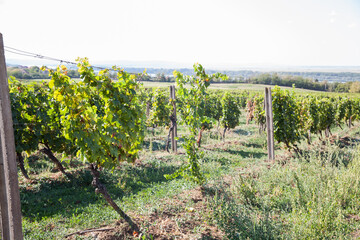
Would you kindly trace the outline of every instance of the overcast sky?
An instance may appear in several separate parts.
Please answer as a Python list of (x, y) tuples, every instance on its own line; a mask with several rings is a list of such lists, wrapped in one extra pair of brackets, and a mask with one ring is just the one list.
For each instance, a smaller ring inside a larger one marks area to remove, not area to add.
[[(4, 36), (4, 45), (49, 56), (73, 61), (78, 57), (89, 57), (91, 62), (119, 60), (136, 61), (168, 61), (189, 64), (190, 67), (195, 61), (211, 67), (231, 67), (276, 65), (293, 66), (297, 65), (308, 66), (312, 65), (360, 66), (360, 0), (180, 0), (95, 0), (64, 0), (60, 1), (40, 0), (0, 0), (0, 31)], [(6, 53), (6, 58), (17, 58), (12, 53)]]

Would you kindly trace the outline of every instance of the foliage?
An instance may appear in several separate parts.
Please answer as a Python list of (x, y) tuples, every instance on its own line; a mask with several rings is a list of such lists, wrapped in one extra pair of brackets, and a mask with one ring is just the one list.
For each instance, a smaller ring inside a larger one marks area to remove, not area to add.
[(170, 118), (172, 107), (172, 105), (170, 105), (169, 97), (165, 95), (163, 91), (160, 89), (154, 89), (152, 94), (151, 103), (152, 103), (150, 113), (148, 120), (148, 125), (151, 126), (157, 126), (162, 127), (169, 126), (170, 124)]
[(262, 95), (256, 95), (253, 99), (253, 114), (255, 122), (258, 126), (259, 127), (259, 131), (264, 131), (266, 128), (266, 121), (264, 105), (264, 96)]
[(9, 86), (12, 115), (13, 122), (14, 126), (14, 134), (15, 140), (16, 152), (20, 153), (25, 152), (29, 154), (34, 151), (37, 150), (40, 138), (41, 125), (38, 123), (42, 121), (39, 117), (44, 114), (43, 112), (47, 108), (43, 109), (38, 106), (38, 102), (35, 95), (35, 92), (30, 90), (30, 88), (23, 84), (13, 78), (10, 78)]
[[(339, 124), (348, 122), (350, 119), (355, 118), (356, 118), (357, 109), (360, 109), (355, 105), (359, 106), (356, 103), (357, 101), (347, 98), (339, 98), (337, 102), (336, 100), (337, 105), (336, 110), (336, 122)], [(355, 113), (355, 117), (354, 115)]]
[[(212, 119), (219, 122), (221, 118), (222, 114), (222, 107), (219, 95), (215, 94), (209, 94), (205, 96), (205, 100), (201, 105), (204, 109), (204, 114), (207, 118)], [(212, 127), (211, 121), (210, 121), (203, 123), (202, 126), (203, 129), (211, 129)]]
[[(35, 66), (28, 67), (22, 66), (20, 67), (7, 67), (7, 74), (9, 77), (13, 77), (17, 79), (47, 79), (49, 78), (47, 70), (46, 72), (42, 72), (39, 67)], [(76, 76), (77, 71), (71, 70), (68, 72), (74, 73), (76, 74), (72, 77), (79, 77), (78, 73)]]
[(297, 97), (298, 113), (300, 120), (300, 124), (301, 128), (299, 129), (302, 136), (307, 137), (308, 143), (312, 142), (311, 141), (311, 136), (309, 133), (311, 126), (312, 128), (312, 123), (310, 113), (310, 105), (312, 97), (308, 96), (304, 96), (306, 97)]
[(314, 97), (310, 99), (309, 108), (310, 132), (315, 133), (321, 133), (322, 131), (329, 130), (333, 124), (334, 124), (336, 119), (335, 116), (335, 111), (334, 106), (330, 99), (322, 98), (323, 99), (318, 99)]
[(349, 90), (350, 93), (360, 93), (360, 82), (358, 81), (356, 82), (352, 82), (352, 83)]
[(121, 69), (114, 67), (113, 70), (117, 72), (118, 81), (114, 82), (109, 77), (109, 70), (105, 70), (95, 73), (88, 61), (88, 58), (78, 59), (78, 65), (79, 71), (82, 81), (77, 83), (72, 81), (67, 74), (67, 70), (65, 66), (61, 66), (54, 70), (50, 70), (51, 79), (49, 83), (53, 96), (60, 104), (61, 121), (63, 125), (65, 137), (74, 143), (79, 149), (77, 154), (90, 163), (95, 163), (99, 166), (113, 168), (121, 161), (134, 161), (136, 155), (140, 148), (143, 137), (143, 114), (136, 90), (138, 86), (134, 76), (127, 73)]
[(248, 91), (243, 91), (237, 96), (238, 98), (238, 99), (240, 107), (244, 109), (245, 107), (246, 109), (247, 103), (248, 98), (249, 100), (250, 94)]
[(299, 107), (293, 92), (290, 93), (288, 90), (284, 91), (277, 86), (275, 86), (272, 96), (273, 115), (274, 129), (274, 138), (279, 142), (283, 142), (287, 148), (296, 148), (296, 143), (300, 141), (301, 137), (300, 129), (301, 129), (300, 123), (301, 123), (299, 114)]
[(231, 94), (227, 92), (225, 94), (221, 100), (222, 110), (221, 125), (226, 129), (234, 128), (239, 125), (241, 112), (240, 110), (240, 106), (236, 100)]
[(324, 82), (320, 83), (310, 78), (306, 78), (299, 76), (290, 76), (288, 75), (284, 76), (280, 76), (276, 73), (274, 74), (265, 73), (251, 78), (248, 82), (256, 84), (266, 84), (273, 85), (286, 86), (290, 87), (294, 85), (295, 84), (297, 88), (301, 88), (315, 90), (326, 91), (327, 85), (329, 85)]
[(198, 147), (196, 145), (196, 139), (197, 133), (204, 122), (208, 121), (208, 119), (204, 114), (204, 103), (206, 94), (206, 90), (209, 85), (211, 80), (217, 78), (224, 78), (226, 77), (218, 73), (218, 74), (209, 75), (205, 73), (205, 69), (199, 64), (195, 64), (194, 67), (195, 76), (187, 76), (177, 71), (174, 71), (174, 76), (176, 79), (177, 95), (182, 105), (180, 115), (182, 123), (186, 126), (189, 131), (189, 135), (184, 137), (184, 147), (187, 155), (188, 161), (181, 169), (171, 176), (166, 177), (176, 177), (180, 175), (184, 176), (200, 185), (204, 183), (205, 179), (201, 173), (199, 160), (202, 158), (202, 152), (199, 153)]
[(41, 144), (45, 145), (53, 151), (69, 155), (74, 152), (74, 146), (69, 141), (65, 139), (62, 133), (62, 127), (60, 119), (60, 112), (59, 103), (51, 97), (50, 90), (45, 83), (25, 85), (16, 80), (12, 79), (9, 84), (13, 118), (16, 149), (19, 153), (26, 151), (29, 155), (33, 151), (38, 150), (38, 145)]

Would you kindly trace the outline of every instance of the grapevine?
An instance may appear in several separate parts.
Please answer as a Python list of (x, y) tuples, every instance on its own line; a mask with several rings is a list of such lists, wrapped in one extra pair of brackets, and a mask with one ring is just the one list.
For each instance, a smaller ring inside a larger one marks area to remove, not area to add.
[(259, 133), (260, 133), (266, 130), (266, 121), (264, 105), (264, 96), (260, 95), (256, 95), (253, 100), (253, 112), (255, 123), (258, 125), (259, 129)]
[(61, 66), (54, 70), (50, 70), (51, 79), (49, 83), (53, 95), (60, 105), (61, 120), (64, 136), (75, 144), (79, 149), (77, 153), (83, 160), (90, 163), (90, 167), (93, 177), (93, 184), (96, 188), (97, 192), (101, 193), (108, 202), (130, 225), (134, 230), (138, 230), (137, 225), (133, 223), (129, 217), (120, 209), (110, 197), (105, 187), (99, 181), (99, 175), (98, 168), (103, 167), (112, 169), (122, 161), (134, 161), (142, 143), (144, 130), (143, 108), (139, 101), (137, 92), (138, 84), (135, 76), (127, 73), (121, 69), (114, 67), (113, 69), (117, 74), (118, 81), (113, 82), (109, 75), (109, 70), (103, 70), (96, 74), (86, 58), (82, 59), (78, 59), (78, 68), (82, 81), (78, 82), (71, 82), (71, 80), (67, 75), (67, 70), (65, 66)]
[(221, 123), (224, 128), (223, 137), (224, 140), (226, 131), (239, 125), (240, 119), (240, 113), (241, 115), (240, 107), (238, 103), (234, 97), (229, 93), (227, 92), (221, 100), (222, 108), (222, 114)]
[(194, 182), (201, 185), (206, 181), (201, 172), (199, 160), (203, 157), (203, 152), (199, 152), (198, 146), (196, 146), (196, 138), (197, 132), (201, 127), (204, 122), (208, 121), (208, 118), (204, 114), (204, 109), (201, 105), (205, 99), (207, 87), (210, 85), (210, 81), (215, 78), (224, 78), (226, 77), (218, 73), (217, 74), (209, 75), (205, 73), (205, 69), (199, 64), (195, 64), (194, 67), (195, 76), (187, 76), (177, 71), (174, 71), (174, 77), (176, 78), (177, 94), (179, 97), (181, 104), (180, 110), (181, 122), (186, 126), (190, 133), (188, 136), (184, 136), (184, 148), (186, 152), (188, 162), (179, 170), (172, 175), (171, 176), (167, 175), (166, 178), (176, 177), (181, 175)]
[(299, 112), (298, 105), (293, 91), (291, 94), (288, 90), (284, 91), (277, 86), (275, 86), (272, 96), (272, 100), (274, 125), (274, 138), (279, 142), (283, 142), (288, 149), (293, 149), (298, 152), (297, 144), (301, 139), (301, 130)]

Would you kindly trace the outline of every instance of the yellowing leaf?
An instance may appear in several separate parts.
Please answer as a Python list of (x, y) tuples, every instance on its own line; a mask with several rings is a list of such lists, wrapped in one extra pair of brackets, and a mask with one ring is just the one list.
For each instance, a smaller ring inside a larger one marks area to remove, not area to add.
[(54, 81), (52, 78), (49, 82), (49, 88), (52, 88), (50, 89), (54, 88)]
[(57, 91), (54, 93), (54, 97), (57, 101), (61, 102), (63, 100), (63, 96)]

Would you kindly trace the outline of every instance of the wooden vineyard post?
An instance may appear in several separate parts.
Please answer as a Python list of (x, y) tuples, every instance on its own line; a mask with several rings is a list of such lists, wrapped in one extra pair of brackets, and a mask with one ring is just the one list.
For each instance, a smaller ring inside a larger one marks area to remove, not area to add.
[(150, 104), (148, 101), (146, 104), (146, 117), (149, 118), (150, 110)]
[(269, 160), (273, 160), (275, 159), (274, 146), (274, 137), (273, 120), (272, 101), (271, 88), (265, 88), (265, 96), (264, 100), (265, 106), (266, 119), (267, 131), (267, 140), (268, 152), (268, 156)]
[(351, 115), (349, 119), (348, 127), (351, 128), (352, 124), (351, 117)]
[[(0, 32), (0, 139), (1, 143), (0, 160), (0, 174), (2, 174), (0, 181), (1, 186), (0, 188), (1, 193), (0, 202), (1, 209), (2, 231), (3, 240), (19, 240), (23, 239), (22, 228), (21, 209), (16, 159), (14, 134), (8, 84), (4, 51), (4, 47), (2, 34)], [(6, 200), (6, 202), (2, 201)]]
[[(9, 232), (9, 224), (8, 213), (7, 196), (6, 187), (5, 182), (6, 184), (5, 177), (4, 166), (1, 146), (0, 148), (0, 199), (1, 223), (1, 227), (2, 239), (10, 239)], [(0, 139), (0, 141), (0, 147), (2, 144)]]
[(175, 90), (175, 86), (170, 86), (170, 98), (172, 102), (173, 108), (173, 112), (171, 116), (171, 126), (172, 130), (171, 135), (171, 145), (173, 153), (177, 154), (177, 139), (176, 141), (177, 133), (177, 127), (176, 108), (176, 104), (175, 100), (176, 100)]
[[(149, 118), (150, 110), (150, 103), (148, 100), (146, 103), (146, 117)], [(146, 91), (149, 89), (145, 88), (145, 92)]]
[[(351, 115), (352, 117), (352, 104), (349, 106), (351, 107), (349, 119), (348, 123), (348, 127), (351, 128), (352, 124)], [(350, 101), (350, 98), (348, 98), (348, 101)]]

